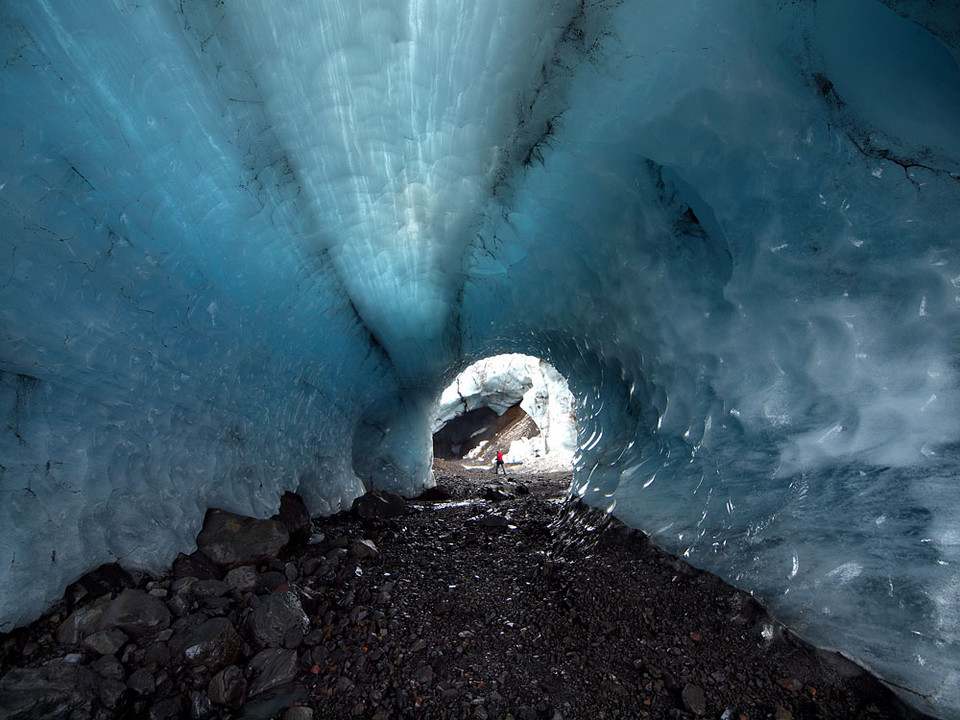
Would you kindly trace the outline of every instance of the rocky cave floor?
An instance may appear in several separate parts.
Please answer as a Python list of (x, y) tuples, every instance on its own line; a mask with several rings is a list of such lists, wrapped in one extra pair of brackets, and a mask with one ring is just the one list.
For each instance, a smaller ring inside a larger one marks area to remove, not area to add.
[(311, 520), (295, 495), (286, 494), (277, 519), (259, 522), (213, 511), (208, 515), (194, 555), (180, 556), (165, 576), (131, 575), (116, 566), (104, 566), (68, 588), (64, 598), (33, 624), (0, 637), (0, 718), (230, 718), (295, 720), (345, 718), (496, 718), (566, 720), (577, 718), (777, 718), (918, 718), (873, 677), (835, 654), (814, 650), (778, 624), (748, 595), (652, 546), (643, 535), (565, 498), (570, 475), (501, 475), (438, 462), (438, 488), (413, 501), (368, 494), (351, 512)]

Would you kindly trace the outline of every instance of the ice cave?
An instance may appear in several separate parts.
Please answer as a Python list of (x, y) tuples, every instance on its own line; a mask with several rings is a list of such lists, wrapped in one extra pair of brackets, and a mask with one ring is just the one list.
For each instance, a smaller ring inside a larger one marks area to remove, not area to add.
[(890, 682), (911, 704), (945, 718), (960, 718), (960, 23), (957, 0), (690, 0), (288, 0), (282, 3), (189, 0), (7, 0), (2, 4), (0, 326), (0, 627), (28, 623), (80, 573), (108, 559), (149, 568), (190, 547), (208, 506), (268, 516), (286, 488), (300, 491), (315, 513), (334, 513), (371, 486), (412, 495), (431, 483), (431, 433), (442, 388), (472, 362), (501, 353), (524, 353), (547, 361), (570, 382), (578, 427), (574, 493), (652, 535), (657, 544), (753, 593), (804, 637), (855, 659)]

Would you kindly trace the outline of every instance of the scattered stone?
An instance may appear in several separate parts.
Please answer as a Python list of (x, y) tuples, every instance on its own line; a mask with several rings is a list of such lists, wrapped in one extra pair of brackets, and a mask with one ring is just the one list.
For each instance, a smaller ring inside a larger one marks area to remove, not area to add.
[(498, 502), (510, 499), (512, 495), (503, 485), (497, 484), (484, 486), (480, 494), (483, 499), (491, 501)]
[(83, 644), (86, 647), (101, 655), (112, 655), (119, 651), (128, 641), (128, 636), (119, 629), (114, 628), (97, 632), (84, 639)]
[(407, 514), (408, 510), (406, 501), (398, 495), (384, 491), (373, 490), (358, 498), (354, 501), (353, 510), (363, 518), (371, 519), (376, 518), (388, 518), (397, 517)]
[(222, 570), (202, 551), (198, 550), (189, 555), (179, 554), (173, 564), (173, 577), (177, 579), (191, 577), (201, 580), (207, 580), (211, 579), (218, 580), (222, 578)]
[(162, 600), (140, 590), (127, 589), (106, 606), (100, 624), (105, 628), (116, 628), (135, 638), (140, 638), (150, 633), (159, 631), (169, 626), (171, 619), (171, 613)]
[(80, 607), (68, 616), (59, 627), (56, 635), (57, 639), (61, 644), (70, 645), (76, 644), (101, 628), (103, 614), (111, 598), (107, 594), (92, 604)]
[(206, 580), (199, 580), (191, 584), (188, 591), (192, 595), (199, 598), (212, 598), (225, 595), (233, 589), (229, 583), (223, 581), (212, 579)]
[(298, 597), (291, 591), (280, 591), (267, 597), (251, 614), (247, 624), (247, 629), (255, 643), (261, 647), (279, 647), (283, 642), (286, 632), (294, 627), (302, 633), (307, 631), (309, 620)]
[(698, 686), (689, 683), (684, 686), (681, 694), (683, 705), (688, 711), (698, 716), (704, 716), (707, 710), (706, 699), (705, 695), (702, 689)]
[(123, 680), (125, 673), (122, 664), (114, 656), (104, 655), (92, 663), (90, 667), (96, 674), (102, 678), (107, 678), (118, 681)]
[(79, 600), (85, 597), (97, 598), (107, 594), (116, 594), (134, 585), (134, 581), (131, 575), (117, 563), (107, 563), (83, 575), (79, 580), (67, 587), (66, 596), (74, 597)]
[(449, 500), (453, 497), (453, 491), (448, 487), (444, 485), (437, 485), (423, 491), (416, 500), (428, 502), (441, 502)]
[(244, 565), (231, 569), (226, 575), (224, 580), (231, 588), (242, 590), (249, 589), (255, 587), (258, 581), (258, 575), (255, 567), (250, 565)]
[(314, 716), (314, 712), (310, 707), (302, 706), (295, 706), (286, 710), (283, 716), (283, 720), (313, 720)]
[(207, 690), (208, 697), (215, 703), (237, 710), (243, 705), (247, 692), (247, 682), (240, 668), (235, 665), (231, 665), (218, 672), (212, 679)]
[(289, 542), (289, 534), (281, 522), (273, 519), (261, 520), (237, 515), (221, 510), (212, 510), (207, 513), (202, 530), (197, 538), (198, 549), (220, 566), (227, 567), (260, 562), (274, 557)]
[(6, 720), (59, 720), (90, 704), (94, 697), (95, 677), (91, 671), (75, 664), (56, 662), (39, 668), (14, 668), (7, 672), (0, 681), (0, 716)]
[(799, 693), (802, 688), (802, 684), (798, 680), (791, 678), (781, 678), (776, 681), (779, 686), (794, 693)]
[(371, 540), (364, 539), (360, 539), (352, 542), (349, 547), (348, 556), (363, 560), (378, 560), (380, 554), (375, 545)]
[(97, 697), (104, 706), (110, 709), (115, 708), (121, 696), (126, 690), (126, 685), (120, 680), (113, 678), (103, 678), (101, 677), (96, 684), (97, 692)]
[(417, 668), (414, 674), (414, 680), (422, 685), (430, 685), (434, 678), (435, 672), (431, 665), (425, 664)]
[(134, 671), (127, 680), (127, 686), (137, 694), (143, 696), (148, 696), (153, 694), (156, 689), (155, 677), (150, 671), (142, 667)]
[(500, 528), (509, 526), (510, 522), (506, 516), (494, 513), (490, 513), (475, 519), (476, 524), (482, 527), (495, 528)]
[[(48, 617), (0, 639), (0, 717), (93, 720), (222, 718), (306, 720), (315, 717), (411, 717), (534, 720), (586, 717), (639, 718), (750, 717), (793, 720), (784, 689), (796, 693), (797, 711), (805, 717), (842, 717), (849, 720), (904, 720), (887, 690), (876, 684), (864, 692), (867, 674), (837, 671), (836, 664), (780, 630), (771, 645), (756, 642), (762, 627), (775, 626), (760, 605), (709, 575), (684, 569), (684, 563), (654, 547), (643, 533), (622, 528), (605, 515), (558, 502), (567, 486), (557, 483), (553, 497), (544, 493), (543, 479), (532, 480), (529, 498), (509, 478), (497, 484), (513, 497), (491, 526), (516, 525), (514, 532), (482, 531), (477, 486), (456, 476), (444, 485), (459, 502), (433, 507), (422, 505), (402, 518), (368, 521), (350, 512), (316, 520), (318, 544), (286, 549), (281, 557), (236, 566), (220, 581), (221, 569), (201, 552), (178, 564), (182, 578), (137, 579), (148, 595), (170, 591), (164, 606), (178, 619), (171, 625), (128, 617), (140, 601), (121, 586), (87, 583), (92, 590), (114, 587), (98, 597), (79, 584)], [(146, 634), (128, 639), (125, 622), (142, 628)], [(476, 472), (474, 480), (489, 483), (489, 472)], [(18, 664), (44, 664), (43, 668), (21, 669)], [(54, 645), (54, 633), (71, 644)]]
[(287, 491), (281, 497), (279, 511), (276, 517), (284, 526), (293, 542), (301, 544), (309, 539), (312, 529), (310, 514), (303, 500), (298, 494)]
[(199, 691), (191, 691), (189, 698), (190, 716), (191, 720), (201, 720), (209, 716), (212, 710), (212, 703), (210, 699), (206, 694)]
[(149, 713), (148, 720), (179, 720), (181, 716), (182, 704), (180, 696), (172, 698), (168, 698), (161, 700), (154, 704)]
[(254, 678), (250, 686), (249, 696), (255, 696), (268, 690), (287, 683), (295, 679), (298, 673), (298, 659), (295, 651), (277, 648), (268, 648), (257, 653), (250, 662), (248, 670)]
[(169, 644), (173, 655), (194, 666), (203, 665), (216, 669), (236, 662), (242, 649), (243, 641), (228, 618), (217, 617), (206, 620), (195, 626), (188, 625), (175, 633)]

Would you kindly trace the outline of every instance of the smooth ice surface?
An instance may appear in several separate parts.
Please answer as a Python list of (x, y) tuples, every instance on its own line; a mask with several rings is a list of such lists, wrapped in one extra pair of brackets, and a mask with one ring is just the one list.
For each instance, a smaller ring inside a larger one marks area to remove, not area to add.
[(960, 9), (954, 1), (838, 0), (815, 2), (624, 0), (348, 0), (214, 3), (198, 0), (7, 0), (0, 8), (3, 67), (0, 85), (0, 407), (0, 622), (5, 628), (32, 618), (83, 570), (110, 559), (151, 567), (189, 549), (207, 505), (267, 516), (284, 489), (299, 489), (316, 512), (334, 512), (371, 485), (413, 493), (431, 482), (430, 435), (441, 390), (473, 361), (509, 351), (541, 357), (568, 379), (576, 404), (579, 445), (574, 492), (657, 536), (660, 544), (754, 592), (808, 638), (843, 651), (904, 688), (905, 698), (945, 717), (960, 718), (960, 554), (958, 345), (960, 277)]
[[(520, 354), (504, 354), (478, 361), (462, 371), (441, 394), (432, 431), (435, 433), (451, 420), (473, 410), (486, 407), (500, 415), (518, 403), (541, 431), (537, 436), (512, 442), (506, 455), (507, 462), (524, 466), (513, 471), (570, 471), (577, 446), (577, 435), (574, 414), (574, 400), (566, 381), (550, 364), (536, 358)], [(478, 447), (469, 457), (474, 457), (482, 447)]]

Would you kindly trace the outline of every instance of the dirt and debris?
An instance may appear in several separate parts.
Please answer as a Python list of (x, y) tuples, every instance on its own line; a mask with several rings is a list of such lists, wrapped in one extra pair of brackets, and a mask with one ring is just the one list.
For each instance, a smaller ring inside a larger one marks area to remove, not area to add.
[[(590, 718), (843, 719), (920, 718), (871, 675), (839, 656), (811, 648), (773, 620), (752, 597), (656, 548), (642, 534), (566, 498), (570, 474), (494, 477), (492, 471), (467, 470), (455, 463), (437, 463), (438, 487), (410, 502), (380, 494), (357, 505), (357, 511), (307, 521), (296, 496), (286, 497), (277, 518), (252, 525), (211, 511), (205, 524), (204, 551), (180, 557), (162, 577), (141, 575), (107, 565), (70, 587), (63, 600), (36, 622), (0, 638), (0, 718), (224, 718), (308, 720), (312, 718), (477, 718), (569, 720)], [(234, 539), (227, 532), (234, 527), (248, 528)]]

